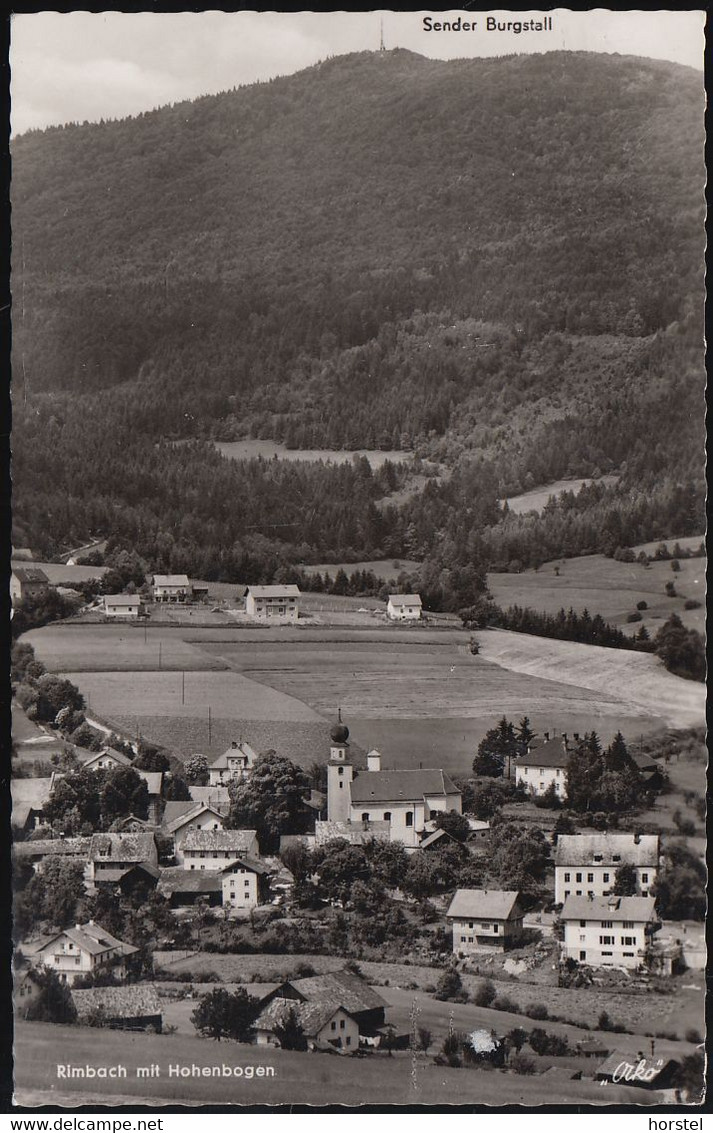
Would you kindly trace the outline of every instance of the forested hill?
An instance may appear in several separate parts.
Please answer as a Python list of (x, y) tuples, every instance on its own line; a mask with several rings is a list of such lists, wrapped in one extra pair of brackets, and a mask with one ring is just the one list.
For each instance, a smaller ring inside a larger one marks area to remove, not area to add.
[[(121, 120), (31, 132), (12, 142), (15, 441), (15, 515), (29, 541), (47, 550), (107, 524), (149, 549), (166, 530), (183, 550), (166, 552), (166, 561), (188, 561), (199, 545), (208, 565), (225, 563), (227, 535), (217, 497), (167, 499), (187, 474), (197, 483), (206, 464), (198, 450), (155, 444), (162, 438), (264, 436), (306, 447), (410, 447), (456, 466), (478, 454), (488, 468), (463, 473), (391, 517), (392, 531), (419, 530), (419, 548), (426, 557), (448, 532), (459, 555), (496, 516), (494, 500), (526, 483), (614, 469), (624, 474), (618, 492), (596, 506), (618, 517), (609, 541), (622, 542), (624, 508), (640, 497), (649, 516), (636, 527), (642, 538), (674, 534), (671, 502), (683, 488), (694, 532), (700, 530), (702, 411), (703, 98), (701, 77), (687, 67), (636, 58), (572, 52), (441, 62), (397, 50), (336, 57), (295, 75)], [(360, 517), (344, 514), (344, 545), (315, 534), (309, 548), (324, 561), (325, 551), (384, 549), (370, 488)], [(483, 504), (465, 508), (456, 485), (481, 485)], [(210, 461), (212, 481), (230, 485), (238, 474)], [(279, 522), (264, 511), (265, 537), (283, 539)], [(134, 474), (106, 480), (131, 452)], [(591, 537), (583, 534), (567, 544), (575, 551)]]

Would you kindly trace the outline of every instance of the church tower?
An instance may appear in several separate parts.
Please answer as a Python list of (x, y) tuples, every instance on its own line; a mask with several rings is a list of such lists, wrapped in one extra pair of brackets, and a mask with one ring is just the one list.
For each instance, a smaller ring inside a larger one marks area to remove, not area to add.
[(353, 777), (353, 767), (349, 761), (349, 729), (341, 720), (341, 708), (338, 713), (338, 720), (331, 730), (330, 758), (327, 769), (327, 821), (344, 822), (349, 821), (351, 804), (351, 784)]

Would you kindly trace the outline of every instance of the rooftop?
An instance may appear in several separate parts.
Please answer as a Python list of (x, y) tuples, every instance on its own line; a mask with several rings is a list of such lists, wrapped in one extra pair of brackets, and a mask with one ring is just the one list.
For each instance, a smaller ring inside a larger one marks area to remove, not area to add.
[(137, 984), (79, 989), (72, 989), (71, 995), (80, 1019), (98, 1009), (104, 1011), (109, 1018), (132, 1018), (162, 1015), (162, 1007), (155, 987), (152, 983), (142, 982)]
[(216, 757), (210, 765), (210, 769), (227, 769), (229, 765), (227, 760), (243, 758), (247, 766), (251, 767), (256, 759), (258, 755), (250, 745), (242, 741), (238, 742), (236, 741), (224, 752)]
[(105, 605), (127, 606), (127, 607), (140, 605), (141, 600), (139, 595), (120, 594), (109, 594), (104, 596)]
[(306, 1000), (331, 1005), (335, 1008), (339, 1006), (352, 1013), (387, 1008), (387, 1002), (358, 975), (343, 970), (290, 981), (287, 984)]
[(609, 920), (615, 922), (627, 921), (638, 922), (647, 922), (653, 918), (655, 907), (655, 897), (623, 896), (595, 897), (571, 896), (565, 900), (561, 916), (561, 920)]
[(516, 766), (559, 767), (563, 768), (567, 765), (569, 757), (566, 739), (562, 736), (557, 736), (541, 741), (533, 741), (527, 753), (519, 757), (516, 762)]
[(388, 601), (394, 606), (422, 606), (420, 595), (416, 594), (390, 594)]
[(254, 598), (278, 598), (283, 596), (290, 597), (299, 597), (300, 593), (299, 586), (292, 584), (284, 584), (280, 585), (271, 585), (249, 586), (246, 588), (245, 595), (249, 594)]
[(102, 758), (111, 757), (115, 762), (121, 766), (131, 766), (132, 762), (131, 758), (122, 752), (112, 748), (104, 748), (97, 752), (90, 751), (84, 752), (78, 749), (77, 752), (78, 757), (83, 763), (85, 767), (91, 767), (91, 765)]
[(69, 837), (71, 838), (39, 839), (14, 843), (13, 850), (18, 859), (35, 858), (40, 858), (48, 856), (71, 856), (88, 857), (91, 838), (87, 837)]
[(99, 925), (90, 920), (85, 924), (67, 928), (48, 937), (35, 948), (35, 952), (41, 951), (54, 941), (65, 936), (80, 948), (95, 956), (112, 951), (118, 951), (122, 956), (131, 955), (139, 950), (135, 947), (126, 943), (113, 936)]
[(485, 890), (479, 889), (457, 889), (446, 914), (447, 917), (458, 918), (474, 917), (479, 919), (488, 918), (495, 920), (506, 920), (521, 913), (517, 905), (519, 895), (518, 891)]
[(163, 894), (178, 893), (222, 893), (222, 880), (220, 871), (204, 870), (187, 870), (181, 867), (172, 867), (161, 870), (158, 883), (158, 891)]
[(89, 854), (89, 860), (96, 861), (142, 862), (149, 860), (155, 856), (155, 841), (152, 833), (136, 832), (112, 832), (108, 833), (96, 833), (91, 838)]
[(218, 811), (204, 803), (192, 800), (182, 801), (169, 800), (165, 805), (163, 816), (163, 824), (171, 833), (175, 833), (182, 826), (200, 815), (207, 813), (213, 813), (216, 819), (222, 821), (223, 817)]
[(42, 569), (34, 567), (12, 567), (12, 573), (20, 582), (35, 583), (40, 583), (49, 584), (49, 580), (47, 575)]
[(167, 587), (188, 588), (190, 585), (188, 576), (184, 574), (171, 574), (163, 575), (155, 574), (152, 579), (152, 586)]
[(426, 796), (434, 796), (460, 793), (447, 775), (440, 769), (426, 769), (422, 770), (394, 770), (374, 772), (359, 772), (351, 783), (351, 796), (352, 804), (372, 802), (391, 802), (421, 800)]
[(615, 867), (620, 864), (655, 867), (658, 865), (659, 851), (659, 835), (597, 833), (593, 834), (559, 835), (557, 841), (555, 856), (555, 864), (559, 866), (571, 866), (600, 864)]
[(254, 844), (256, 837), (256, 830), (203, 830), (192, 828), (187, 832), (183, 847), (183, 851), (212, 850), (235, 853), (236, 857), (249, 851)]
[(288, 1016), (291, 1009), (295, 1011), (305, 1036), (312, 1038), (316, 1036), (332, 1018), (341, 1007), (348, 1015), (350, 1013), (341, 1004), (309, 1002), (295, 1002), (289, 1004), (280, 999), (273, 999), (263, 1008), (254, 1025), (256, 1029), (270, 1031), (283, 1023)]

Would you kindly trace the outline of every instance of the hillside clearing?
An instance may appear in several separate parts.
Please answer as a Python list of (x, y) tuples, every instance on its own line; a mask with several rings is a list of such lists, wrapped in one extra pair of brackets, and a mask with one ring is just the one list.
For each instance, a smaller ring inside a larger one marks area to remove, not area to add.
[(533, 511), (541, 512), (551, 497), (557, 497), (564, 492), (578, 493), (585, 484), (596, 483), (602, 485), (610, 486), (618, 482), (619, 477), (615, 475), (604, 475), (595, 481), (591, 479), (579, 479), (559, 480), (530, 490), (516, 496), (510, 497), (505, 500), (511, 512), (518, 515)]

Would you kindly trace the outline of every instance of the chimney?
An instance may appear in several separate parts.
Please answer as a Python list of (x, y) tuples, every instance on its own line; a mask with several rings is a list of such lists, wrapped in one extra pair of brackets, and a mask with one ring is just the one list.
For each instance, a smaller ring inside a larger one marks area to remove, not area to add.
[(381, 771), (381, 755), (379, 751), (374, 749), (367, 754), (367, 768), (369, 772), (377, 772)]

